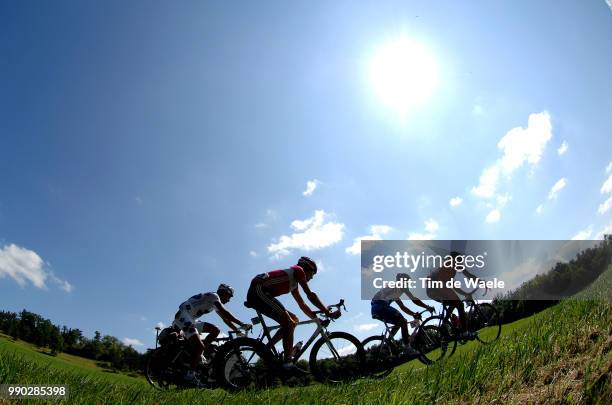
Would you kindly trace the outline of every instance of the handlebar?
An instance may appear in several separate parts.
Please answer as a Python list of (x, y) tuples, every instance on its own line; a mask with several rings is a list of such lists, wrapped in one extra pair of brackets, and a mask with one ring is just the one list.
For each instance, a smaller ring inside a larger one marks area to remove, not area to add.
[(249, 324), (244, 325), (246, 326), (241, 326), (237, 328), (239, 330), (230, 330), (228, 333), (229, 336), (233, 338), (234, 336), (239, 337), (246, 337), (248, 334), (252, 329), (253, 325)]
[[(340, 299), (340, 301), (336, 304), (331, 305), (327, 306), (327, 308), (330, 312), (333, 308), (335, 308), (341, 312), (342, 308), (346, 313), (347, 311), (346, 307), (344, 303), (344, 299)], [(318, 311), (314, 311), (312, 312), (316, 315), (321, 315), (327, 319), (329, 319), (329, 318), (325, 313), (324, 311)]]

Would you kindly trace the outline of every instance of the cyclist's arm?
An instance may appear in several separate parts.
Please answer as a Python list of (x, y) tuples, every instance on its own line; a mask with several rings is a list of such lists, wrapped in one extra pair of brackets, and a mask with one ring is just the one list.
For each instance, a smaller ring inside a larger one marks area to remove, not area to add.
[(430, 311), (434, 308), (429, 306), (424, 303), (419, 299), (413, 295), (410, 291), (406, 290), (404, 292), (411, 300), (414, 304), (429, 311)]
[(301, 286), (310, 302), (323, 312), (328, 316), (332, 315), (331, 314), (331, 313), (320, 300), (316, 294), (310, 289), (306, 281), (302, 280), (298, 281), (298, 282), (300, 286)]
[(216, 311), (220, 317), (224, 322), (229, 327), (233, 330), (237, 331), (237, 327), (233, 324), (240, 326), (245, 326), (242, 322), (236, 318), (228, 311), (224, 307), (219, 301), (214, 304)]
[(299, 307), (309, 318), (314, 319), (316, 316), (312, 311), (305, 303), (299, 292), (297, 288), (291, 291), (292, 295)]
[(416, 313), (412, 311), (406, 306), (403, 303), (401, 299), (398, 299), (394, 301), (402, 311), (413, 317), (417, 316), (416, 315)]

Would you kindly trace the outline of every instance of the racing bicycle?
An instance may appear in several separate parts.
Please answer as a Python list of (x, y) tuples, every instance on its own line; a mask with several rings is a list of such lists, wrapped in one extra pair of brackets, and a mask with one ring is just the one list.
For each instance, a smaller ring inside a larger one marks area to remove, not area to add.
[[(491, 304), (487, 302), (478, 303), (473, 297), (478, 288), (468, 292), (456, 288), (455, 291), (464, 296), (462, 305), (467, 305), (466, 315), (467, 321), (467, 331), (471, 332), (474, 338), (484, 344), (488, 344), (498, 339), (501, 333), (502, 323), (498, 310)], [(472, 339), (467, 339), (462, 335), (462, 331), (459, 319), (456, 314), (449, 310), (449, 305), (442, 302), (442, 310), (441, 314), (432, 316), (424, 320), (421, 327), (437, 326), (441, 333), (441, 351), (442, 355), (448, 353), (451, 357), (455, 352), (457, 347), (457, 343), (463, 344)], [(486, 295), (486, 289), (483, 295)]]
[[(295, 364), (310, 348), (308, 364), (310, 373), (317, 381), (325, 383), (338, 383), (347, 381), (363, 376), (365, 361), (365, 356), (362, 344), (356, 337), (348, 333), (339, 331), (329, 332), (328, 327), (332, 319), (326, 316), (323, 311), (313, 311), (316, 316), (314, 319), (298, 322), (296, 326), (313, 324), (317, 327), (306, 342), (295, 346), (292, 358)], [(234, 345), (232, 350), (226, 353), (220, 376), (225, 386), (231, 389), (239, 389), (270, 384), (277, 377), (284, 379), (289, 377), (282, 372), (283, 355), (273, 345), (264, 344), (271, 341), (271, 332), (278, 329), (278, 325), (268, 326), (262, 314), (257, 310), (257, 317), (251, 319), (252, 325), (261, 324), (261, 333), (257, 339), (247, 338), (237, 339), (238, 344)], [(329, 306), (327, 309), (346, 310), (343, 299), (337, 304)], [(246, 308), (253, 308), (249, 303), (245, 302)]]
[[(402, 353), (404, 348), (403, 343), (395, 339), (395, 336), (401, 328), (396, 325), (390, 324), (376, 317), (373, 318), (384, 322), (385, 328), (383, 334), (370, 336), (362, 341), (364, 347), (366, 359), (366, 370), (369, 376), (379, 378), (387, 376), (397, 366), (415, 358), (415, 356), (407, 356)], [(413, 329), (410, 335), (411, 345), (418, 353), (417, 357), (424, 365), (430, 365), (443, 357), (445, 346), (442, 345), (442, 337), (438, 326), (432, 325), (422, 326), (421, 319), (423, 314), (430, 311), (424, 310), (418, 314), (413, 321), (409, 323)]]
[[(178, 328), (170, 326), (160, 331), (157, 327), (156, 348), (148, 350), (145, 365), (145, 376), (150, 385), (158, 389), (181, 388), (187, 388), (195, 386), (192, 382), (187, 382), (184, 377), (186, 371), (190, 369), (191, 357), (189, 343)], [(226, 353), (233, 348), (237, 339), (242, 339), (249, 330), (241, 328), (237, 331), (229, 331), (228, 336), (216, 338), (206, 349), (205, 353), (208, 361), (200, 363), (194, 371), (200, 387), (213, 388), (219, 387), (217, 370)]]

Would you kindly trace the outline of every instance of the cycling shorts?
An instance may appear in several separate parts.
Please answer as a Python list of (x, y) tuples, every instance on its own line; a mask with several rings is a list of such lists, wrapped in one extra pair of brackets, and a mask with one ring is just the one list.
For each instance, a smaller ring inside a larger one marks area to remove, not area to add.
[(267, 288), (263, 286), (261, 275), (257, 275), (252, 281), (247, 294), (247, 301), (252, 308), (269, 317), (277, 321), (286, 313), (286, 309), (279, 300), (275, 298)]
[(398, 310), (391, 306), (391, 304), (389, 301), (379, 300), (373, 300), (371, 303), (371, 314), (374, 319), (377, 319), (390, 324), (396, 325), (400, 323), (404, 319), (402, 315)]
[(180, 329), (183, 333), (186, 339), (188, 339), (195, 335), (201, 336), (199, 335), (203, 333), (203, 329), (207, 327), (215, 327), (212, 324), (194, 319), (188, 311), (180, 310), (175, 314), (175, 318), (172, 324), (176, 327)]

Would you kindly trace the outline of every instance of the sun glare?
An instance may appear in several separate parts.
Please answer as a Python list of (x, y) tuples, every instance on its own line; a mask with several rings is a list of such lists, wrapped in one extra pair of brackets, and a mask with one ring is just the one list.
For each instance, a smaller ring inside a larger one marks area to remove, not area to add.
[(381, 102), (388, 108), (402, 116), (407, 114), (417, 106), (423, 104), (435, 90), (438, 80), (438, 69), (436, 61), (429, 49), (424, 45), (407, 37), (403, 36), (383, 45), (375, 51), (369, 61), (368, 72), (370, 84), (374, 92)]

